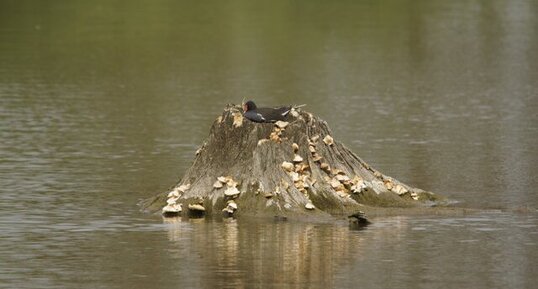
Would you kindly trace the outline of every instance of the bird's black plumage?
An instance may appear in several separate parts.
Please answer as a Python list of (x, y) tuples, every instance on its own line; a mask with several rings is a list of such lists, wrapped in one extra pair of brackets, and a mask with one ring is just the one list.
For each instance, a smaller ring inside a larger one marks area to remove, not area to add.
[(366, 226), (372, 223), (366, 218), (365, 212), (359, 211), (355, 213), (349, 216), (348, 215), (349, 222), (350, 220), (350, 225), (361, 227), (362, 227)]
[(278, 107), (274, 108), (258, 108), (253, 101), (249, 100), (243, 105), (244, 115), (249, 120), (256, 122), (275, 122), (281, 120), (281, 121), (286, 120), (287, 116), (291, 110), (291, 106)]

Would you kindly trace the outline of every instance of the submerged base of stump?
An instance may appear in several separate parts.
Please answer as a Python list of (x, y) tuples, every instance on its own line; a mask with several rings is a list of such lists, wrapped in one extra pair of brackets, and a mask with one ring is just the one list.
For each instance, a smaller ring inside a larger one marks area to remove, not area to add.
[[(159, 212), (166, 216), (225, 216), (229, 217), (248, 216), (280, 216), (285, 217), (349, 215), (361, 210), (366, 212), (368, 207), (408, 207), (431, 206), (439, 203), (441, 198), (433, 193), (409, 186), (374, 169), (339, 142), (335, 141), (326, 122), (305, 111), (292, 111), (287, 120), (274, 123), (255, 123), (243, 118), (240, 106), (230, 106), (213, 122), (208, 139), (196, 153), (194, 161), (181, 180), (169, 190), (142, 202), (142, 208), (149, 212)], [(177, 212), (170, 212), (175, 207)]]

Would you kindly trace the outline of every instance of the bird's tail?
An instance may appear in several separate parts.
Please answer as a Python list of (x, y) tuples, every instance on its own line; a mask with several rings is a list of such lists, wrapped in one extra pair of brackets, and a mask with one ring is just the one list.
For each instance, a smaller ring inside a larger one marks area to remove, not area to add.
[[(305, 104), (301, 104), (303, 105), (294, 105), (287, 107), (287, 110), (282, 113), (283, 116), (287, 116), (289, 113), (293, 111), (293, 113), (291, 114), (297, 114), (297, 109), (303, 107), (307, 105)], [(295, 116), (297, 115), (293, 115)]]

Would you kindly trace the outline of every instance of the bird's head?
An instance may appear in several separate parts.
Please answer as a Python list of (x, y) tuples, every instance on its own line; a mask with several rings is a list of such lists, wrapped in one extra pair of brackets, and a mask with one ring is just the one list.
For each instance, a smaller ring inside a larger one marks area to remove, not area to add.
[(250, 100), (248, 101), (247, 102), (243, 104), (243, 111), (246, 112), (250, 110), (256, 109), (256, 106), (254, 102)]

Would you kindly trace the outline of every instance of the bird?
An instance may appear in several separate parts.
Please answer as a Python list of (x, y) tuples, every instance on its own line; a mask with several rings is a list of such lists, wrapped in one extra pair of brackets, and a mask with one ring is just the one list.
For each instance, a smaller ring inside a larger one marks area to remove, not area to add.
[(283, 121), (285, 120), (287, 116), (294, 107), (292, 106), (287, 106), (271, 108), (258, 108), (255, 103), (251, 100), (250, 100), (243, 104), (243, 115), (248, 119), (254, 122), (262, 123), (266, 122), (270, 122)]
[(364, 227), (372, 223), (366, 218), (365, 212), (359, 211), (349, 216), (348, 217), (350, 224), (350, 225), (355, 227), (360, 228)]

